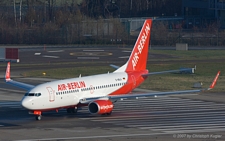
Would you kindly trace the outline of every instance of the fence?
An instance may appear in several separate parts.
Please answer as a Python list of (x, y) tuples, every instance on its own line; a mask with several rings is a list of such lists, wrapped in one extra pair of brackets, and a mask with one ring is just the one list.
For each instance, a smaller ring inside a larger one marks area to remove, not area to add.
[[(58, 27), (53, 24), (39, 25), (34, 25), (32, 28), (24, 26), (19, 26), (16, 28), (7, 27), (7, 25), (0, 25), (0, 44), (128, 44), (126, 45), (134, 44), (143, 24), (144, 20), (142, 19), (138, 21), (125, 20), (121, 21), (117, 20), (110, 20), (88, 21), (82, 22), (74, 24), (66, 25), (62, 27)], [(154, 23), (152, 28), (151, 35), (151, 45), (158, 46), (174, 46), (178, 43), (186, 43), (190, 46), (225, 46), (225, 34), (224, 30), (209, 30), (192, 29), (188, 30), (178, 29), (168, 29), (169, 26), (164, 24), (156, 24)]]

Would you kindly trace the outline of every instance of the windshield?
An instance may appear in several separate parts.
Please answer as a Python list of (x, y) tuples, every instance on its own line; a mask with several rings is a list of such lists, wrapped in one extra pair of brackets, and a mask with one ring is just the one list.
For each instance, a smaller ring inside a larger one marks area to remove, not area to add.
[(34, 96), (38, 97), (41, 96), (41, 93), (26, 93), (25, 96)]

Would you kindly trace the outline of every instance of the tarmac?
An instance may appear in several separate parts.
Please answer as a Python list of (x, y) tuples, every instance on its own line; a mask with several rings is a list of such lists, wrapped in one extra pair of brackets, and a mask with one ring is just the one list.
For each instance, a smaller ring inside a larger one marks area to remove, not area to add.
[[(0, 77), (0, 134), (0, 140), (5, 141), (18, 140), (34, 140), (32, 141), (48, 140), (52, 141), (55, 140), (108, 141), (116, 141), (121, 140), (128, 141), (147, 141), (151, 140), (162, 141), (216, 141), (221, 141), (225, 140), (225, 93), (207, 93), (172, 96), (153, 97), (136, 99), (128, 99), (116, 102), (115, 107), (111, 116), (107, 116), (93, 115), (89, 113), (87, 107), (83, 107), (77, 114), (67, 114), (66, 110), (62, 109), (58, 113), (54, 111), (43, 113), (43, 117), (41, 121), (36, 121), (32, 115), (29, 115), (27, 110), (20, 105), (20, 101), (25, 93), (26, 91), (19, 89), (9, 85), (5, 84), (4, 79), (5, 68), (1, 68)], [(32, 64), (37, 61), (39, 63), (50, 61), (56, 62), (60, 60), (63, 62), (71, 62), (73, 59), (69, 57), (61, 58), (72, 51), (70, 50), (63, 51), (64, 55), (60, 55), (60, 51), (51, 56), (59, 56), (60, 59), (54, 58), (48, 58), (40, 56), (34, 56), (34, 54), (37, 50), (33, 51), (25, 50), (21, 52), (21, 63)], [(54, 80), (55, 79), (29, 78), (24, 78), (20, 75), (24, 70), (31, 69), (37, 69), (41, 66), (34, 66), (30, 67), (21, 67), (13, 66), (12, 77), (16, 80), (35, 85), (45, 82)], [(121, 52), (119, 55), (118, 51), (108, 49), (107, 52), (116, 53), (116, 57), (112, 55), (101, 58), (97, 61), (105, 61), (108, 57), (113, 63), (113, 61), (119, 64), (125, 61), (118, 58), (121, 56), (125, 56), (129, 55), (129, 52)], [(154, 92), (150, 90), (136, 89), (134, 93)], [(77, 52), (82, 52), (82, 50), (77, 50)], [(65, 67), (74, 67), (69, 65)], [(53, 67), (58, 67), (57, 65)], [(165, 57), (169, 56), (161, 56)]]

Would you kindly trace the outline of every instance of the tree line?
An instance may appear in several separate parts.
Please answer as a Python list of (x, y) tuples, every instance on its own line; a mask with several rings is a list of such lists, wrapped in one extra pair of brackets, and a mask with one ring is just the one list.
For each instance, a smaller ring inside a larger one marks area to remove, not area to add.
[(142, 17), (167, 16), (181, 15), (181, 0), (119, 0), (1, 0), (0, 5), (2, 10), (0, 10), (0, 15), (2, 20), (8, 23), (16, 25), (22, 23), (24, 23), (30, 26), (35, 23), (43, 23), (52, 22), (61, 25), (65, 24), (72, 23), (83, 18), (103, 19), (114, 18), (119, 18)]
[[(181, 16), (181, 10), (182, 0), (0, 0), (0, 44), (134, 44), (134, 43), (138, 34), (132, 35), (130, 31), (130, 20), (123, 21), (119, 20), (122, 18), (145, 17)], [(184, 42), (194, 46), (197, 45), (223, 45), (225, 44), (224, 40), (225, 34), (223, 30), (218, 30), (219, 25), (213, 24), (206, 25), (205, 28), (199, 27), (194, 27), (189, 31), (185, 31), (182, 27), (182, 21), (177, 23), (176, 25), (166, 22), (158, 22), (154, 21), (151, 41), (152, 45), (159, 45), (174, 46), (178, 42)], [(177, 27), (175, 29), (169, 27)]]

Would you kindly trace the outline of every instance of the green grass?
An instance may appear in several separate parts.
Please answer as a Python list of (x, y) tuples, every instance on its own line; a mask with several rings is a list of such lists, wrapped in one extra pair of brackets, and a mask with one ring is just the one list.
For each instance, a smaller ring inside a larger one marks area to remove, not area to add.
[[(206, 63), (208, 64), (202, 63), (204, 64), (200, 63), (198, 64), (197, 65), (197, 69), (194, 74), (169, 74), (153, 75), (149, 76), (149, 78), (139, 87), (150, 89), (162, 91), (173, 90), (179, 90), (192, 89), (194, 83), (200, 82), (202, 83), (204, 88), (208, 88), (212, 82), (218, 71), (218, 70), (222, 70), (216, 86), (212, 91), (215, 92), (225, 92), (225, 77), (223, 72), (225, 69), (224, 63)], [(168, 69), (174, 66), (179, 66), (179, 64), (173, 65), (175, 64), (170, 64), (172, 65), (167, 65), (163, 67), (161, 66), (163, 65), (152, 65), (151, 67), (158, 70), (164, 68)], [(186, 66), (191, 67), (191, 64)]]
[[(217, 61), (217, 59), (225, 59), (225, 51), (217, 50), (216, 51), (212, 50), (208, 50), (204, 51), (205, 50), (193, 51), (173, 51), (151, 50), (150, 52), (158, 54), (163, 54), (170, 55), (174, 56), (173, 60), (168, 62), (172, 58), (166, 59), (159, 59), (160, 62), (157, 64), (148, 64), (148, 68), (149, 72), (153, 72), (169, 70), (178, 69), (182, 67), (192, 67), (197, 66), (197, 69), (194, 74), (170, 74), (152, 75), (139, 87), (143, 88), (161, 91), (176, 90), (192, 89), (194, 83), (199, 82), (203, 82), (203, 87), (207, 88), (211, 83), (219, 69), (222, 71), (215, 89), (211, 90), (214, 92), (225, 92), (225, 86), (224, 88), (225, 80), (225, 76), (222, 75), (225, 70), (225, 63), (221, 61)], [(77, 77), (81, 74), (83, 76), (112, 72), (115, 70), (108, 66), (91, 66), (89, 67), (84, 67), (64, 68), (54, 69), (40, 70), (24, 72), (23, 75), (27, 77), (42, 77), (62, 79), (65, 78)], [(188, 61), (188, 63), (182, 62), (182, 61), (191, 60), (195, 61)], [(86, 65), (88, 63), (81, 63)], [(43, 75), (44, 72), (47, 75)]]
[(175, 60), (179, 58), (180, 59), (184, 59), (188, 60), (192, 59), (191, 60), (199, 59), (203, 60), (201, 59), (224, 59), (225, 57), (225, 50), (195, 50), (183, 51), (167, 50), (150, 50), (150, 53), (161, 54), (167, 55), (171, 55), (175, 57), (178, 57), (176, 58), (175, 59)]

